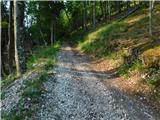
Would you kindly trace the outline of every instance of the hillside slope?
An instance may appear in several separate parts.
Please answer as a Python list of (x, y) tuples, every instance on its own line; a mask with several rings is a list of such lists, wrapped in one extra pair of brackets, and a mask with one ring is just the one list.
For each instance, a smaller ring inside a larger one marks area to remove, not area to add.
[(153, 35), (151, 38), (149, 35), (149, 26), (148, 9), (140, 10), (131, 15), (127, 18), (121, 21), (113, 21), (108, 24), (103, 24), (99, 26), (96, 30), (88, 32), (82, 37), (77, 39), (78, 43), (77, 48), (81, 51), (90, 55), (95, 59), (91, 62), (95, 71), (111, 72), (116, 71), (118, 77), (117, 77), (110, 81), (111, 85), (120, 89), (130, 95), (135, 96), (143, 102), (149, 103), (153, 106), (158, 109), (160, 108), (160, 68), (160, 37), (159, 39), (160, 33), (160, 5), (156, 5), (153, 14)]

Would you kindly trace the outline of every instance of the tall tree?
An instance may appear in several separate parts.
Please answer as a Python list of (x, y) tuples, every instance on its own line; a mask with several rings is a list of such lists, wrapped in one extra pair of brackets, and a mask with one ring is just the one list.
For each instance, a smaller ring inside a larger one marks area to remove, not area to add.
[(51, 29), (50, 27), (51, 35), (51, 46), (53, 44), (54, 34), (53, 35), (54, 29), (54, 22), (55, 21), (51, 20)]
[(8, 65), (7, 61), (6, 57), (7, 59), (5, 52), (6, 54), (7, 49), (5, 48), (7, 48), (8, 38), (8, 27), (7, 29), (8, 25), (8, 11), (6, 5), (7, 7), (6, 1), (1, 1), (1, 37), (0, 35), (1, 39), (1, 60), (2, 58), (1, 64), (1, 68), (2, 76), (4, 76), (8, 74)]
[(12, 73), (13, 69), (13, 63), (14, 55), (13, 57), (14, 49), (14, 41), (13, 26), (13, 1), (10, 1), (9, 15), (9, 19), (8, 32), (8, 40), (9, 38), (8, 43), (8, 54), (9, 68), (9, 73)]
[(152, 37), (152, 13), (154, 5), (154, 0), (150, 0), (149, 3), (149, 33)]
[(96, 1), (93, 1), (93, 27), (95, 30), (96, 26)]
[(49, 0), (48, 5), (50, 8), (49, 10), (50, 16), (49, 18), (51, 22), (51, 29), (50, 27), (51, 33), (51, 44), (54, 44), (52, 43), (56, 41), (56, 38), (57, 34), (56, 36), (57, 30), (57, 18), (59, 17), (60, 13), (61, 10), (64, 9), (64, 5), (63, 2), (59, 1), (61, 2), (57, 1), (53, 1), (55, 2), (50, 1)]
[(83, 13), (84, 11), (83, 16), (84, 29), (86, 29), (86, 11), (87, 13), (86, 2), (88, 1), (84, 1), (84, 8)]
[(108, 13), (109, 21), (111, 18), (111, 9), (110, 0), (108, 0)]
[(107, 7), (107, 3), (108, 2), (104, 1), (104, 19), (106, 19)]
[(25, 61), (24, 44), (23, 46), (24, 36), (24, 8), (25, 6), (24, 1), (18, 1), (14, 0), (14, 31), (15, 47), (15, 58), (16, 66), (17, 76), (21, 76), (21, 74), (25, 72), (26, 68)]
[(103, 1), (100, 1), (100, 6), (102, 19), (104, 19), (104, 12)]

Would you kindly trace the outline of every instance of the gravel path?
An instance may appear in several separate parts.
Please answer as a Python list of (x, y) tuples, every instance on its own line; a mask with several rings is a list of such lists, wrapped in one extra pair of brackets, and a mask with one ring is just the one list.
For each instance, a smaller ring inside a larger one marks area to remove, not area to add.
[(111, 75), (95, 73), (91, 72), (90, 66), (88, 64), (85, 56), (78, 55), (77, 53), (73, 52), (71, 47), (67, 46), (63, 46), (57, 57), (58, 61), (56, 69), (55, 67), (56, 74), (53, 78), (48, 80), (44, 85), (46, 90), (49, 91), (44, 94), (42, 98), (44, 102), (40, 109), (37, 113), (37, 119), (40, 120), (158, 120), (158, 117), (155, 117), (152, 112), (148, 110), (145, 106), (137, 104), (130, 99), (126, 96), (119, 92), (105, 85), (100, 81), (105, 79)]

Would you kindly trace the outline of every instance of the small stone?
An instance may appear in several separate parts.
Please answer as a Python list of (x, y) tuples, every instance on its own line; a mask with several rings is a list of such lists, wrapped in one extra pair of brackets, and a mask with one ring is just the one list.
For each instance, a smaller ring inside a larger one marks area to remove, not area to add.
[(27, 100), (30, 101), (32, 99), (28, 97)]
[(121, 102), (123, 102), (123, 99), (121, 99)]
[(140, 100), (143, 100), (143, 97), (140, 97)]
[(32, 66), (34, 67), (38, 64), (34, 64)]

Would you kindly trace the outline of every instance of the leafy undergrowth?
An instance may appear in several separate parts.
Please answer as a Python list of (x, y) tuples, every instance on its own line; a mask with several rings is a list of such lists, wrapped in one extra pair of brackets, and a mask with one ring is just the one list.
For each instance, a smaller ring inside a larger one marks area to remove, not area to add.
[(53, 67), (53, 66), (55, 62), (55, 55), (57, 51), (58, 51), (60, 47), (60, 43), (58, 42), (56, 43), (55, 44), (51, 46), (47, 46), (39, 47), (35, 50), (33, 55), (32, 56), (28, 58), (27, 63), (27, 68), (28, 70), (32, 70), (47, 69), (51, 67)]
[[(150, 37), (149, 32), (149, 24), (148, 9), (142, 9), (129, 16), (129, 17), (121, 21), (114, 21), (109, 24), (104, 24), (99, 27), (95, 30), (90, 31), (85, 33), (83, 37), (78, 38), (74, 37), (77, 41), (77, 48), (81, 51), (90, 55), (97, 59), (103, 59), (110, 63), (110, 66), (105, 64), (106, 66), (105, 70), (106, 72), (110, 71), (114, 69), (118, 70), (118, 74), (125, 80), (126, 84), (130, 84), (129, 79), (135, 75), (139, 76), (137, 81), (133, 79), (134, 82), (130, 83), (135, 87), (130, 87), (136, 91), (144, 85), (146, 89), (142, 90), (144, 92), (139, 92), (139, 94), (144, 95), (154, 102), (160, 102), (159, 97), (160, 95), (152, 91), (159, 91), (160, 81), (160, 72), (151, 72), (151, 69), (156, 69), (156, 71), (159, 71), (160, 65), (160, 41), (159, 39), (160, 31), (158, 31), (160, 28), (160, 5), (156, 5), (154, 9), (153, 14), (153, 20), (152, 25), (153, 31), (153, 35), (154, 36)], [(134, 58), (133, 50), (137, 49), (137, 56)], [(99, 70), (103, 68), (97, 67)], [(149, 92), (146, 90), (150, 89)], [(136, 87), (134, 86), (136, 83)], [(157, 97), (150, 97), (155, 96)]]
[(140, 60), (134, 60), (136, 61), (132, 61), (132, 63), (128, 64), (123, 64), (119, 70), (118, 73), (120, 76), (123, 76), (127, 78), (128, 76), (129, 78), (129, 73), (133, 71), (143, 71), (145, 69), (144, 66)]

